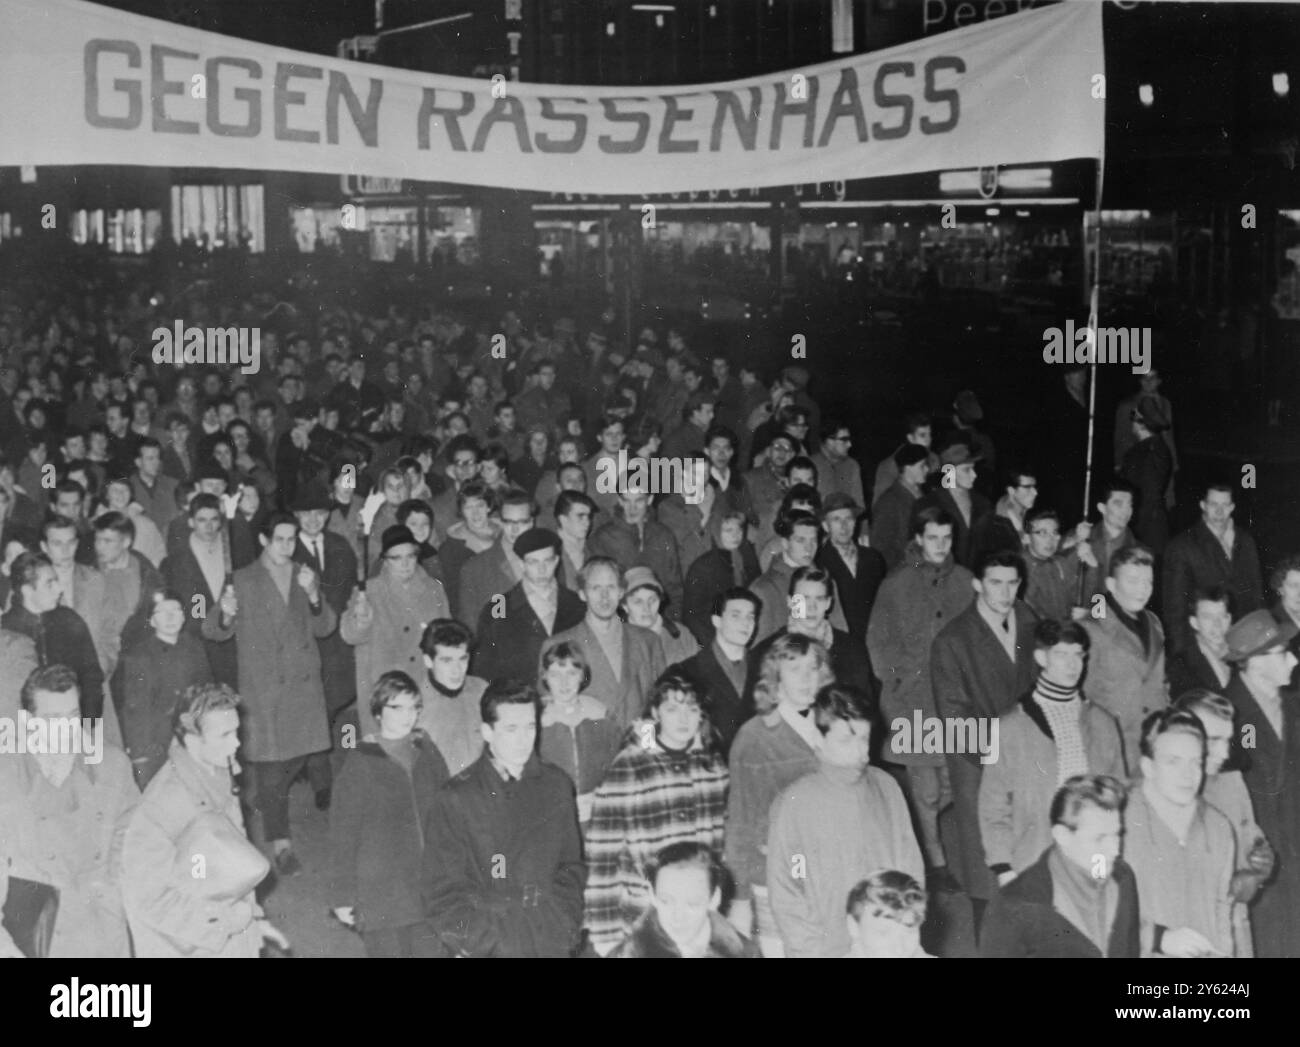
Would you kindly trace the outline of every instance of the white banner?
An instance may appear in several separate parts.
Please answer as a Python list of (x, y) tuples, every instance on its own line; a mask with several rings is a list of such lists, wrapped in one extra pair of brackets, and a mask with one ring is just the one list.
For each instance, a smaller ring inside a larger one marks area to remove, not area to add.
[(255, 169), (352, 174), (521, 189), (626, 195), (819, 182), (969, 167), (1100, 157), (1104, 131), (1102, 5), (1084, 0), (1004, 18), (883, 51), (742, 81), (677, 88), (607, 88), (539, 85), (421, 74), (272, 47), (123, 13), (79, 0), (0, 0), (0, 166), (105, 164)]

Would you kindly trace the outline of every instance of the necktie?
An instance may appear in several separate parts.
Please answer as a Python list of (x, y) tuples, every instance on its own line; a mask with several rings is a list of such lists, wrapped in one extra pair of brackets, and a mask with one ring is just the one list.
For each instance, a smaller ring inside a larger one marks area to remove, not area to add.
[(319, 535), (311, 539), (310, 545), (318, 574), (323, 575), (323, 541)]
[(644, 540), (643, 525), (639, 524), (636, 525), (637, 541), (637, 546), (638, 552), (643, 551)]

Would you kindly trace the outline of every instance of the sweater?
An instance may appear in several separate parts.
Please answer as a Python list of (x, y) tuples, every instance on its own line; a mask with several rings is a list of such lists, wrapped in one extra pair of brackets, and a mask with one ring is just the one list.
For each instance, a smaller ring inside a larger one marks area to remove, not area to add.
[(864, 877), (877, 870), (900, 870), (923, 882), (925, 869), (902, 790), (887, 772), (869, 766), (861, 770), (822, 763), (818, 770), (781, 791), (772, 806), (766, 858), (766, 872), (772, 910), (788, 958), (845, 956), (851, 945), (845, 919), (845, 905), (850, 889)]

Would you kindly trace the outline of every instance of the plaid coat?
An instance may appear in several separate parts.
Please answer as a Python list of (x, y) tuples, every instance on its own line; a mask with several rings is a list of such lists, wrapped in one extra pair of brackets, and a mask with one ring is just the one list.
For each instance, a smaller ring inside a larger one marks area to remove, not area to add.
[(671, 754), (659, 746), (648, 721), (631, 728), (626, 744), (610, 766), (603, 783), (596, 791), (592, 817), (585, 839), (588, 864), (584, 920), (592, 945), (603, 955), (624, 939), (650, 904), (650, 888), (645, 875), (646, 864), (663, 846), (688, 840), (704, 843), (721, 853), (729, 776), (726, 763), (716, 751), (697, 743), (684, 754)]

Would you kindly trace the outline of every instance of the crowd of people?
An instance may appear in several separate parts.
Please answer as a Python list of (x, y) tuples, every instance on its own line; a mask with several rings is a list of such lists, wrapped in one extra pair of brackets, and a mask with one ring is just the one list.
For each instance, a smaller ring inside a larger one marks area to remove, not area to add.
[[(856, 421), (822, 409), (810, 363), (732, 357), (650, 324), (622, 346), (600, 325), (509, 312), (489, 326), (431, 307), (364, 311), (327, 300), (222, 299), (209, 287), (166, 305), (139, 286), (67, 283), (63, 292), (15, 282), (0, 303), (0, 525), (5, 581), (0, 632), (0, 713), (22, 729), (75, 719), (81, 744), (0, 754), (0, 954), (63, 956), (253, 956), (290, 945), (260, 908), (259, 887), (299, 873), (289, 790), (304, 778), (330, 819), (328, 878), (333, 918), (359, 932), (369, 956), (926, 957), (921, 931), (943, 895), (968, 901), (984, 956), (1300, 956), (1300, 714), (1291, 686), (1300, 621), (1300, 557), (1276, 565), (1269, 600), (1252, 536), (1233, 520), (1233, 487), (1207, 484), (1192, 529), (1168, 538), (1172, 412), (1153, 382), (1120, 408), (1117, 476), (1094, 478), (1094, 522), (1073, 519), (1083, 489), (993, 446), (974, 391), (906, 417), (898, 447), (864, 474), (852, 447)], [(179, 318), (260, 325), (261, 367), (154, 364), (149, 332)], [(955, 735), (996, 739), (991, 749), (951, 744)]]

